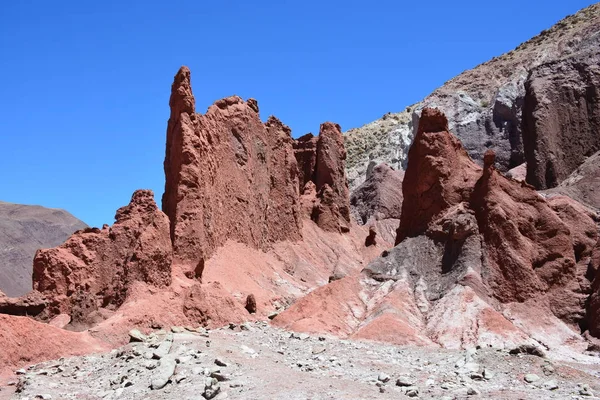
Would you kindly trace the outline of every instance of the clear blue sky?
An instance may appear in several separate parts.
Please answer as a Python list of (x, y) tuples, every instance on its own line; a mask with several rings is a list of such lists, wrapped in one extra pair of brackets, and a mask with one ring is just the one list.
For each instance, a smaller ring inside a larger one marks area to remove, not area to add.
[(190, 67), (198, 112), (202, 112), (217, 99), (234, 94), (257, 98), (264, 121), (272, 113), (292, 128), (294, 137), (316, 129), (326, 119), (340, 123), (344, 130), (370, 122), (389, 111), (399, 111), (416, 102), (460, 72), (510, 50), (562, 18), (594, 2), (578, 0), (441, 1), (259, 1), (74, 1), (22, 0), (0, 2), (0, 200), (64, 208), (91, 225), (113, 222), (114, 210), (127, 203), (136, 188), (151, 188), (159, 202), (164, 188), (163, 161), (171, 79), (182, 64)]

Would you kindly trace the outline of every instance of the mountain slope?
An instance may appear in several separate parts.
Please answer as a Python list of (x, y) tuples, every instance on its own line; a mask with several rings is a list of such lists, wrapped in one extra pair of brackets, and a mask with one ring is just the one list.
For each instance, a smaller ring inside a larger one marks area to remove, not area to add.
[(484, 151), (491, 147), (497, 155), (498, 166), (503, 172), (524, 162), (521, 132), (521, 110), (525, 89), (524, 84), (530, 70), (539, 65), (566, 57), (579, 52), (590, 51), (598, 52), (600, 48), (600, 3), (586, 8), (571, 16), (565, 18), (552, 27), (507, 53), (465, 72), (450, 80), (420, 102), (398, 113), (390, 113), (360, 128), (351, 129), (345, 133), (349, 186), (354, 189), (364, 181), (369, 163), (385, 162), (397, 169), (406, 169), (407, 155), (421, 111), (426, 106), (438, 108), (447, 115), (451, 129), (461, 141), (472, 158), (481, 163)]
[(39, 206), (34, 206), (0, 202), (0, 290), (9, 296), (14, 297), (22, 295), (31, 290), (32, 286), (31, 278), (33, 257), (37, 249), (57, 246), (66, 240), (74, 231), (85, 228), (86, 224), (64, 210), (46, 208)]

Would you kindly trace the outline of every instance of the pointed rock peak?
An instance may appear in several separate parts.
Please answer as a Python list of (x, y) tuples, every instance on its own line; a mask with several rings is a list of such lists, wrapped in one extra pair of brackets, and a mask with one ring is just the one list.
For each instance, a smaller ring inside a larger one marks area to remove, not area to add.
[[(285, 132), (287, 135), (291, 137), (291, 128), (283, 123), (283, 122), (276, 117), (272, 115), (270, 115), (265, 125), (268, 128), (274, 128), (281, 131)], [(250, 106), (250, 100), (253, 100), (249, 98), (248, 103)]]
[(340, 125), (336, 123), (329, 122), (321, 123), (319, 136), (324, 136), (337, 137), (342, 138), (342, 134)]
[(419, 124), (418, 133), (441, 132), (448, 131), (448, 121), (446, 117), (443, 112), (438, 109), (432, 108), (423, 108), (421, 116), (419, 120)]
[(174, 77), (174, 81), (172, 85), (171, 95), (169, 104), (171, 108), (171, 116), (178, 116), (182, 113), (186, 113), (191, 114), (195, 113), (195, 99), (192, 92), (191, 85), (191, 73), (188, 67), (182, 66)]
[(154, 198), (154, 194), (152, 190), (139, 189), (134, 192), (128, 205), (118, 209), (115, 216), (115, 221), (120, 222), (129, 219), (134, 216), (147, 214), (155, 212), (158, 208)]
[(259, 108), (257, 100), (253, 98), (249, 98), (247, 101), (248, 106), (258, 114), (259, 112)]
[(489, 149), (485, 152), (484, 157), (484, 170), (486, 171), (490, 171), (495, 168), (495, 164), (496, 156), (494, 151), (490, 149)]

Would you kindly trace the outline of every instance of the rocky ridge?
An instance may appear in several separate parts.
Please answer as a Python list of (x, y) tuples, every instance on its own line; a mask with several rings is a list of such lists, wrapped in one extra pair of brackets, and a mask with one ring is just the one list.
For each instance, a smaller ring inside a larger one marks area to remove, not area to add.
[(388, 113), (381, 118), (362, 127), (349, 130), (345, 134), (345, 141), (348, 154), (348, 175), (350, 188), (354, 189), (364, 181), (369, 164), (385, 162), (396, 169), (405, 169), (408, 158), (408, 150), (415, 135), (421, 110), (426, 107), (438, 108), (447, 115), (450, 128), (460, 140), (471, 157), (481, 165), (485, 151), (489, 148), (496, 153), (498, 170), (506, 171), (523, 163), (525, 159), (521, 125), (526, 81), (531, 70), (540, 66), (581, 53), (597, 53), (600, 36), (600, 4), (594, 4), (562, 20), (552, 27), (507, 53), (469, 70), (450, 80), (423, 100), (398, 113)]
[(535, 346), (572, 358), (587, 347), (581, 333), (595, 317), (595, 311), (587, 308), (587, 300), (597, 287), (594, 277), (597, 268), (594, 253), (598, 237), (597, 215), (567, 197), (560, 196), (545, 200), (529, 185), (505, 177), (496, 170), (494, 152), (485, 153), (483, 170), (471, 160), (459, 141), (449, 133), (447, 120), (439, 110), (426, 108), (423, 112), (417, 135), (409, 153), (410, 160), (403, 184), (402, 214), (395, 247), (374, 260), (361, 272), (316, 289), (274, 319), (276, 325), (292, 330), (317, 333), (326, 332), (350, 338), (370, 338), (404, 345), (411, 344), (451, 348), (466, 348), (470, 346), (489, 346), (500, 348), (522, 345)]

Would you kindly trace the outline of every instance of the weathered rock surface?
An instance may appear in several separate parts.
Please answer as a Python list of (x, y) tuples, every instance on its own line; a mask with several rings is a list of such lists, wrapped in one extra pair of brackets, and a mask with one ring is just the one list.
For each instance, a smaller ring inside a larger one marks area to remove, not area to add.
[(365, 224), (371, 220), (396, 219), (400, 219), (403, 199), (402, 190), (402, 183), (404, 176), (404, 172), (395, 170), (386, 164), (383, 163), (373, 167), (365, 182), (352, 192), (350, 199), (351, 209), (355, 220), (360, 224)]
[(168, 286), (171, 282), (171, 266), (172, 254), (169, 233), (169, 221), (156, 205), (152, 191), (146, 190), (138, 190), (133, 194), (130, 204), (116, 211), (115, 222), (111, 227), (105, 225), (102, 229), (89, 228), (76, 232), (63, 244), (57, 248), (38, 250), (34, 260), (33, 287), (48, 298), (49, 303), (45, 311), (47, 317), (63, 313), (71, 315), (73, 325), (81, 324), (82, 328), (96, 319), (102, 319), (99, 309), (115, 309), (125, 301), (128, 290), (132, 283), (138, 281), (161, 287)]
[(300, 191), (304, 197), (303, 202), (307, 204), (308, 211), (312, 220), (316, 222), (318, 226), (327, 231), (340, 232), (348, 232), (350, 219), (349, 192), (347, 182), (345, 168), (346, 151), (344, 147), (342, 132), (339, 125), (328, 122), (321, 125), (318, 137), (314, 137), (310, 134), (302, 136), (294, 142), (294, 151), (298, 164)]
[(483, 170), (471, 160), (459, 141), (449, 133), (445, 116), (436, 109), (424, 109), (417, 134), (409, 155), (410, 159), (403, 183), (404, 200), (396, 247), (371, 262), (362, 272), (331, 283), (308, 294), (274, 319), (279, 326), (307, 332), (328, 332), (347, 337), (383, 340), (395, 343), (462, 348), (479, 345), (483, 346), (504, 347), (524, 344), (540, 346), (566, 354), (576, 353), (585, 348), (585, 340), (578, 334), (587, 326), (586, 301), (592, 290), (593, 273), (588, 270), (595, 245), (599, 237), (595, 214), (571, 199), (561, 196), (546, 200), (529, 185), (507, 178), (496, 170), (494, 152), (485, 153)]
[(546, 192), (551, 194), (556, 193), (566, 195), (589, 207), (600, 210), (600, 152), (597, 152), (586, 160), (572, 173), (556, 187)]
[(561, 60), (545, 63), (532, 70), (525, 85), (526, 91), (523, 112), (523, 137), (527, 167), (527, 182), (539, 189), (546, 189), (556, 186), (570, 175), (585, 159), (600, 149), (600, 136), (597, 132), (600, 128), (600, 50), (596, 47), (590, 50)]
[(167, 147), (164, 165), (166, 177), (165, 192), (163, 196), (163, 209), (171, 221), (171, 234), (175, 260), (182, 265), (188, 275), (200, 277), (203, 263), (227, 240), (234, 240), (265, 251), (275, 241), (300, 239), (302, 223), (299, 213), (298, 170), (289, 128), (272, 116), (265, 125), (260, 121), (257, 102), (252, 99), (245, 101), (235, 96), (217, 101), (204, 115), (196, 114), (188, 67), (182, 67), (175, 77), (170, 100), (171, 112), (167, 130)]
[(57, 246), (65, 241), (75, 231), (88, 226), (64, 210), (0, 202), (0, 290), (4, 291), (8, 296), (14, 297), (21, 296), (32, 290), (31, 276), (32, 272), (32, 261), (36, 251), (41, 248), (45, 248)]
[(346, 145), (348, 153), (348, 174), (351, 190), (355, 189), (365, 180), (369, 164), (385, 162), (396, 169), (405, 169), (410, 145), (415, 135), (422, 109), (426, 107), (438, 108), (447, 115), (450, 129), (459, 139), (469, 154), (480, 166), (483, 162), (483, 155), (488, 148), (496, 153), (498, 170), (504, 172), (525, 162), (523, 143), (521, 135), (522, 110), (525, 93), (525, 82), (530, 71), (537, 66), (565, 58), (571, 55), (591, 49), (597, 49), (600, 38), (600, 5), (594, 4), (568, 17), (511, 51), (482, 64), (455, 77), (421, 101), (398, 113), (387, 113), (383, 117), (360, 128), (352, 129), (345, 133)]
[(39, 292), (33, 291), (24, 296), (13, 298), (7, 296), (0, 291), (0, 314), (5, 314), (23, 316), (35, 316), (41, 313), (46, 308), (46, 299)]

